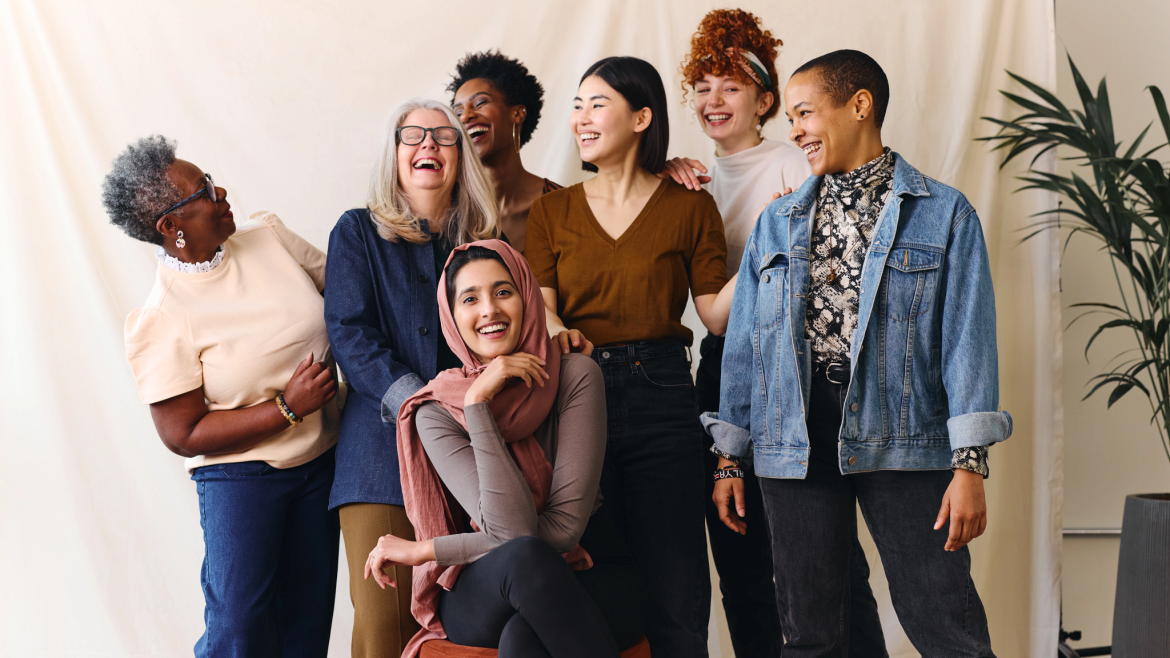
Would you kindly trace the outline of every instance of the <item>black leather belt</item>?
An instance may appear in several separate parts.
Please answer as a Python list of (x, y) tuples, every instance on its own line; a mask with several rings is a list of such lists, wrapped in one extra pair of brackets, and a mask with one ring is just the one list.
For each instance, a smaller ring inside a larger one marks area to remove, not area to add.
[(844, 385), (849, 382), (850, 374), (850, 360), (844, 360), (838, 361), (818, 362), (813, 365), (813, 374), (824, 377), (830, 383), (837, 385)]

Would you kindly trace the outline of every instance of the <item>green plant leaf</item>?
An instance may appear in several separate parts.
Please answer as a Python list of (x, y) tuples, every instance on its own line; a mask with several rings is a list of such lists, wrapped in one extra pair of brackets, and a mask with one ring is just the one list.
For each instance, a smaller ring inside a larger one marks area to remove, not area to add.
[(1010, 71), (1007, 71), (1008, 75), (1034, 93), (1046, 102), (1052, 107), (1062, 113), (1062, 117), (1064, 121), (1072, 122), (1073, 118), (1063, 103), (1053, 93), (1034, 83)]
[(1140, 331), (1140, 322), (1132, 319), (1117, 319), (1105, 323), (1099, 326), (1089, 339), (1084, 350), (1084, 356), (1088, 362), (1088, 353), (1091, 346), (1098, 336), (1107, 329), (1121, 327), (1129, 327)]
[(1170, 113), (1167, 109), (1167, 105), (1158, 86), (1150, 86), (1149, 88), (1154, 104), (1168, 141), (1170, 143)]

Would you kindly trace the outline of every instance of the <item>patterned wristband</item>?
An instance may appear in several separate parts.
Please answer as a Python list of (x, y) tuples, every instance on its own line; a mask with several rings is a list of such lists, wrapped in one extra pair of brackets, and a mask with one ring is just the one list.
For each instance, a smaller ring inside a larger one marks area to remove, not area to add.
[(744, 476), (743, 470), (735, 467), (728, 467), (721, 469), (714, 470), (713, 476), (716, 481), (723, 479), (734, 478), (738, 478), (742, 479)]
[(303, 419), (297, 416), (287, 405), (284, 399), (283, 393), (278, 393), (275, 399), (281, 414), (284, 416), (291, 426), (295, 427), (301, 423)]
[(716, 445), (713, 444), (710, 449), (711, 452), (717, 456), (728, 460), (734, 463), (739, 464), (742, 458), (737, 457), (725, 452), (718, 449)]

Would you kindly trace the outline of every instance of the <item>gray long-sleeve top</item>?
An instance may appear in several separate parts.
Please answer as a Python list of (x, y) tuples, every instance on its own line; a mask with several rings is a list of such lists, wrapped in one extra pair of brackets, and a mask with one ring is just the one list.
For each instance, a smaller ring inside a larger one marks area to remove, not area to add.
[(606, 442), (606, 413), (604, 383), (599, 366), (589, 358), (578, 354), (562, 355), (557, 397), (548, 419), (533, 433), (553, 466), (552, 485), (544, 514), (537, 515), (530, 490), (501, 435), (487, 403), (465, 406), (466, 430), (449, 413), (436, 403), (425, 403), (416, 414), (416, 427), (426, 452), (445, 486), (482, 531), (435, 537), (434, 546), (437, 563), (443, 566), (472, 563), (506, 541), (523, 536), (539, 536), (560, 552), (568, 552), (577, 545), (589, 519), (601, 503), (599, 483)]

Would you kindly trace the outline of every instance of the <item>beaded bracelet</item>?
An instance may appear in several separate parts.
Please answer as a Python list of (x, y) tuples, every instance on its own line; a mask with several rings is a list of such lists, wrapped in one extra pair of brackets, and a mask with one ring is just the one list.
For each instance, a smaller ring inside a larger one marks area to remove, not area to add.
[(303, 419), (297, 416), (287, 405), (284, 399), (283, 393), (278, 393), (275, 399), (281, 414), (284, 416), (291, 426), (295, 427), (301, 423)]
[(727, 467), (725, 468), (714, 470), (713, 476), (716, 481), (729, 478), (738, 478), (742, 479), (744, 476), (743, 470), (736, 467)]

